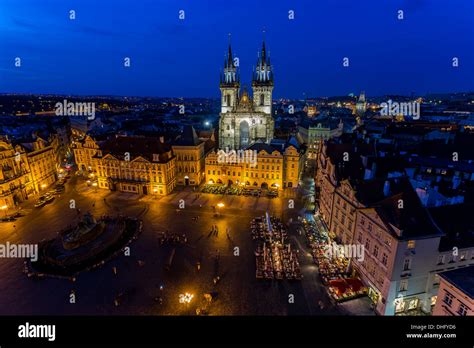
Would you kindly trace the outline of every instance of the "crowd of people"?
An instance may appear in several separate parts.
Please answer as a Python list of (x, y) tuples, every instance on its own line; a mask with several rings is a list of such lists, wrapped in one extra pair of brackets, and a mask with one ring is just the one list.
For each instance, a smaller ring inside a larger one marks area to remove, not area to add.
[(298, 280), (302, 278), (298, 257), (298, 251), (292, 248), (290, 243), (287, 240), (287, 232), (285, 227), (281, 220), (275, 217), (270, 217), (267, 213), (266, 217), (255, 218), (251, 223), (251, 231), (253, 239), (257, 241), (257, 245), (255, 253), (256, 259), (256, 279), (274, 279), (281, 280), (285, 279)]

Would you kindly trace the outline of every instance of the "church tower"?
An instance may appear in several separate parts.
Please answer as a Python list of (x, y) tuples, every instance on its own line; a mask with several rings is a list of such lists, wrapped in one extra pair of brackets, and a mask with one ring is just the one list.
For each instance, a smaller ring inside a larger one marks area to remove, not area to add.
[(272, 109), (272, 93), (274, 85), (272, 67), (270, 61), (270, 56), (266, 53), (265, 40), (263, 40), (261, 53), (258, 56), (256, 68), (253, 74), (252, 83), (253, 94), (254, 110), (257, 112), (262, 112), (271, 115)]
[(221, 113), (225, 113), (230, 112), (236, 107), (239, 95), (240, 85), (240, 78), (234, 60), (230, 40), (230, 33), (229, 36), (229, 43), (228, 52), (224, 59), (224, 70), (220, 77), (221, 103)]
[(229, 47), (224, 64), (224, 72), (221, 76), (220, 80), (221, 100), (221, 108), (219, 124), (219, 146), (222, 150), (227, 148), (236, 150), (248, 148), (255, 143), (259, 142), (269, 144), (273, 138), (274, 132), (274, 121), (271, 114), (272, 110), (273, 72), (266, 50), (264, 41), (259, 55), (257, 66), (252, 75), (252, 85), (253, 93), (252, 98), (245, 89), (240, 94), (240, 80), (237, 67), (234, 61), (231, 46), (229, 41)]

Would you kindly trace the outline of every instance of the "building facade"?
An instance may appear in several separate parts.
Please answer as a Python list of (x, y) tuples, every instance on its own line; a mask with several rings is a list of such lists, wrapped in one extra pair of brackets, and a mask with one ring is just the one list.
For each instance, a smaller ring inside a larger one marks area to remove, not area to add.
[(439, 290), (433, 312), (433, 315), (446, 316), (474, 316), (474, 266), (470, 266), (450, 271), (444, 272), (440, 274), (440, 281)]
[(55, 136), (51, 136), (49, 142), (39, 137), (21, 143), (21, 146), (26, 149), (26, 155), (32, 182), (35, 192), (40, 193), (46, 190), (50, 186), (55, 183), (58, 177), (59, 161), (60, 156), (58, 156), (59, 150), (58, 151), (59, 144), (57, 139)]
[(274, 146), (262, 143), (257, 143), (249, 147), (246, 151), (251, 151), (255, 154), (252, 156), (255, 161), (226, 161), (220, 160), (217, 152), (211, 152), (206, 158), (205, 172), (207, 184), (214, 184), (238, 185), (250, 188), (279, 189), (298, 187), (301, 171), (302, 161), (302, 157), (297, 146), (288, 142), (282, 147)]
[(221, 77), (220, 83), (221, 97), (221, 109), (219, 125), (219, 147), (222, 149), (236, 149), (246, 148), (259, 140), (268, 144), (274, 136), (274, 121), (272, 115), (272, 93), (274, 85), (273, 72), (269, 57), (266, 50), (264, 42), (262, 48), (253, 76), (252, 86), (253, 96), (251, 97), (245, 88), (241, 94), (240, 89), (240, 79), (238, 69), (235, 62), (230, 44), (229, 45), (228, 53), (224, 63), (224, 71)]
[(97, 184), (99, 188), (108, 189), (112, 191), (117, 191), (149, 195), (166, 195), (172, 192), (176, 185), (176, 158), (170, 145), (163, 142), (163, 139), (146, 137), (129, 137), (120, 136), (111, 139), (102, 144), (96, 154), (92, 159), (92, 167), (97, 176)]
[(173, 151), (176, 157), (176, 177), (177, 185), (194, 186), (198, 186), (205, 178), (204, 172), (205, 166), (205, 142), (199, 139), (193, 127), (191, 126), (186, 126), (183, 131), (183, 133), (179, 139), (172, 145)]
[(349, 265), (367, 287), (376, 312), (382, 315), (396, 315), (420, 312), (431, 313), (437, 301), (437, 295), (442, 272), (474, 264), (474, 239), (471, 234), (473, 223), (468, 219), (470, 206), (460, 205), (450, 205), (428, 209), (424, 207), (415, 190), (409, 177), (399, 168), (405, 166), (400, 159), (374, 156), (373, 148), (368, 142), (350, 143), (340, 143), (330, 142), (325, 144), (319, 157), (316, 185), (319, 191), (317, 198), (320, 216), (327, 226), (330, 238), (339, 244), (364, 246), (364, 259), (352, 258)]
[(98, 143), (91, 136), (87, 135), (80, 140), (77, 140), (73, 142), (72, 146), (76, 164), (79, 170), (85, 173), (90, 172), (94, 172), (93, 167), (93, 159), (99, 149)]
[(0, 207), (5, 211), (14, 207), (19, 203), (27, 199), (31, 195), (35, 193), (25, 149), (18, 145), (14, 145), (7, 139), (2, 139), (0, 142)]

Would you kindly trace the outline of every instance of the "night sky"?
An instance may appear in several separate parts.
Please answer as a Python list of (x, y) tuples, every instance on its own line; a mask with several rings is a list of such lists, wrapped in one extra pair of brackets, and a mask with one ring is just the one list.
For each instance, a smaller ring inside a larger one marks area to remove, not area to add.
[[(219, 96), (218, 81), (228, 43), (228, 32), (232, 33), (232, 47), (240, 61), (242, 82), (248, 86), (261, 44), (263, 28), (275, 73), (274, 97), (303, 98), (305, 91), (308, 96), (347, 95), (365, 90), (367, 95), (470, 91), (474, 90), (474, 0), (237, 0), (0, 0), (0, 93), (35, 93), (193, 97), (215, 97)], [(131, 68), (123, 67), (123, 57), (131, 57)], [(342, 67), (342, 57), (350, 57), (350, 67)], [(452, 57), (459, 57), (459, 68), (452, 68)], [(69, 20), (69, 10), (76, 10), (76, 20)], [(288, 10), (295, 10), (295, 20), (288, 20)], [(397, 20), (398, 9), (404, 10), (404, 20)], [(22, 59), (20, 69), (14, 66), (16, 56)], [(185, 20), (178, 19), (179, 10), (185, 10)]]

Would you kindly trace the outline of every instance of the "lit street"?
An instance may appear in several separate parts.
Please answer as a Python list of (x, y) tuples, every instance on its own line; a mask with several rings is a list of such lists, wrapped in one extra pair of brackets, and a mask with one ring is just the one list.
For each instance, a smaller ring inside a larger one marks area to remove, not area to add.
[[(194, 315), (196, 308), (205, 304), (204, 294), (213, 294), (213, 299), (208, 308), (209, 315), (258, 315), (333, 314), (338, 312), (331, 304), (318, 276), (317, 268), (306, 250), (304, 238), (296, 232), (296, 223), (290, 224), (291, 243), (300, 250), (299, 257), (303, 275), (303, 281), (264, 281), (255, 279), (255, 267), (254, 244), (249, 231), (250, 221), (256, 216), (262, 216), (267, 211), (287, 221), (291, 218), (295, 221), (300, 208), (298, 204), (292, 209), (288, 209), (288, 198), (250, 197), (206, 194), (193, 192), (190, 188), (159, 198), (122, 193), (116, 193), (87, 186), (81, 178), (73, 177), (66, 185), (66, 191), (49, 204), (39, 208), (33, 208), (30, 200), (23, 210), (28, 215), (10, 223), (2, 223), (2, 243), (34, 243), (55, 237), (57, 232), (68, 225), (76, 223), (82, 214), (89, 211), (96, 216), (122, 214), (139, 217), (144, 223), (143, 233), (131, 245), (130, 256), (121, 255), (98, 269), (80, 273), (75, 282), (64, 279), (29, 279), (23, 272), (23, 259), (2, 259), (0, 265), (2, 298), (0, 304), (0, 310), (7, 314), (158, 314), (172, 315), (187, 314)], [(187, 243), (183, 245), (159, 244), (162, 232), (187, 236)], [(179, 302), (179, 296), (187, 292), (194, 295), (189, 304)], [(76, 297), (76, 304), (69, 303), (69, 295), (74, 289)], [(222, 203), (216, 216), (212, 207)], [(213, 225), (217, 226), (218, 234), (210, 234)], [(172, 253), (174, 254), (169, 269), (165, 269)], [(75, 200), (76, 209), (70, 209), (71, 199)], [(322, 310), (317, 302), (321, 300), (325, 304)], [(182, 199), (185, 205), (183, 209), (178, 209)], [(229, 239), (225, 234), (229, 227)], [(292, 294), (294, 301), (289, 300)]]

